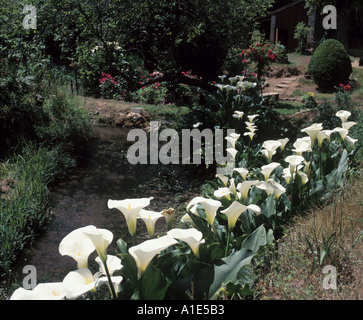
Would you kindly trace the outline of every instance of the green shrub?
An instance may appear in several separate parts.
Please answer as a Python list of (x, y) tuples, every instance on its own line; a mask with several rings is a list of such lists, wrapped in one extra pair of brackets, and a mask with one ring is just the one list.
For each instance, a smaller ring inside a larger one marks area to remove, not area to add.
[(314, 53), (309, 64), (308, 70), (312, 75), (315, 82), (321, 89), (330, 90), (335, 86), (337, 86), (341, 83), (346, 83), (352, 72), (352, 68), (350, 58), (343, 45), (335, 39), (329, 39), (320, 44)]

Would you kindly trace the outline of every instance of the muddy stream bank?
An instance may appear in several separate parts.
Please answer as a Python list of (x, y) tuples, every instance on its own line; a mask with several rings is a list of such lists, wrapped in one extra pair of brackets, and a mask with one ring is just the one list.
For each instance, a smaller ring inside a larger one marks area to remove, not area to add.
[[(25, 274), (22, 273), (22, 269), (26, 264), (35, 266), (37, 273), (37, 282), (53, 282), (62, 281), (69, 271), (76, 269), (76, 262), (68, 256), (61, 256), (58, 250), (59, 244), (64, 237), (74, 229), (88, 225), (93, 225), (99, 228), (105, 228), (113, 232), (114, 239), (108, 250), (108, 254), (115, 254), (116, 240), (122, 238), (130, 244), (130, 238), (123, 215), (116, 209), (111, 210), (107, 208), (107, 199), (120, 200), (130, 198), (154, 197), (150, 205), (144, 209), (159, 211), (172, 207), (177, 210), (197, 195), (200, 190), (201, 179), (192, 171), (184, 166), (142, 165), (130, 165), (126, 159), (127, 149), (132, 143), (127, 141), (128, 129), (117, 127), (109, 127), (94, 126), (94, 136), (89, 148), (89, 153), (83, 164), (62, 181), (51, 189), (51, 208), (53, 216), (46, 230), (35, 239), (31, 247), (27, 248), (21, 256), (18, 261), (12, 275), (15, 279), (14, 283), (21, 284)], [(138, 225), (138, 240), (147, 239), (145, 226), (139, 220)], [(166, 230), (165, 222), (161, 219), (157, 222), (156, 231), (162, 232)], [(96, 255), (90, 255), (89, 262), (93, 261)]]

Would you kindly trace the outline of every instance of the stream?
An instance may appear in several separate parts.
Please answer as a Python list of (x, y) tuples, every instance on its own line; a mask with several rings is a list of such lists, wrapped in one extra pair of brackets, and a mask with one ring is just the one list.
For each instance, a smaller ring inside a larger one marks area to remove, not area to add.
[[(132, 165), (128, 163), (126, 156), (128, 147), (133, 143), (127, 141), (128, 129), (116, 127), (106, 127), (94, 126), (94, 136), (89, 148), (89, 155), (82, 165), (51, 189), (51, 209), (53, 213), (53, 217), (44, 232), (36, 237), (32, 245), (24, 251), (18, 260), (16, 268), (11, 272), (15, 279), (14, 283), (21, 284), (25, 276), (22, 272), (24, 266), (31, 265), (35, 267), (37, 272), (37, 283), (62, 281), (67, 273), (76, 269), (76, 262), (68, 256), (61, 256), (58, 250), (59, 244), (66, 235), (75, 229), (89, 225), (110, 230), (114, 236), (112, 244), (108, 247), (108, 254), (115, 254), (116, 242), (120, 237), (129, 243), (131, 239), (122, 213), (115, 209), (110, 210), (107, 206), (108, 199), (119, 200), (134, 198), (154, 197), (150, 205), (144, 209), (158, 211), (184, 205), (200, 192), (200, 178), (189, 168), (177, 165)], [(148, 239), (146, 229), (142, 221), (138, 221), (137, 232), (139, 242)], [(155, 227), (156, 232), (166, 231), (166, 225), (164, 219), (159, 219)], [(89, 257), (90, 263), (96, 256), (96, 252)]]

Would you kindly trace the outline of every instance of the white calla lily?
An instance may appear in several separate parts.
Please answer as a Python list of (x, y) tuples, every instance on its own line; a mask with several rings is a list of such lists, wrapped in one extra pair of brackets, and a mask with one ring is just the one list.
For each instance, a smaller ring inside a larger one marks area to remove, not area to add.
[(82, 232), (90, 228), (96, 228), (93, 226), (88, 226), (86, 227), (79, 228), (73, 231), (63, 238), (59, 246), (59, 251), (62, 256), (66, 255), (72, 257), (77, 263), (77, 268), (81, 269), (82, 268), (87, 268), (88, 264), (88, 258), (91, 253), (95, 251), (95, 247), (92, 241)]
[(241, 192), (241, 195), (244, 201), (247, 201), (248, 195), (248, 193), (251, 187), (259, 183), (261, 181), (257, 180), (250, 180), (246, 181), (242, 181), (244, 182), (238, 184), (237, 186), (237, 190)]
[(102, 261), (106, 261), (107, 257), (107, 249), (109, 245), (112, 241), (113, 240), (113, 236), (112, 232), (106, 229), (103, 229), (97, 228), (93, 226), (93, 228), (88, 228), (81, 231), (93, 242), (93, 243), (96, 249), (98, 255), (101, 259)]
[(266, 192), (268, 196), (274, 192), (274, 190), (272, 186), (268, 183), (265, 181), (261, 181), (255, 186), (258, 188), (265, 191)]
[(289, 165), (291, 175), (293, 175), (294, 172), (297, 166), (303, 162), (305, 160), (304, 157), (297, 155), (292, 155), (287, 157), (286, 156), (285, 161), (290, 164)]
[(69, 272), (63, 280), (63, 284), (65, 295), (68, 299), (75, 299), (91, 290), (95, 290), (97, 285), (98, 277), (98, 273), (94, 276), (91, 271), (87, 268), (83, 268), (75, 271)]
[(236, 155), (238, 151), (234, 148), (227, 148), (226, 151), (231, 155), (233, 160), (235, 160)]
[(272, 160), (272, 156), (276, 153), (276, 149), (280, 147), (281, 147), (282, 143), (280, 141), (274, 140), (266, 140), (263, 144), (262, 146), (264, 149), (260, 151), (271, 161)]
[(276, 201), (277, 200), (278, 200), (282, 194), (286, 192), (286, 188), (284, 187), (280, 184), (272, 179), (268, 179), (267, 181), (272, 187), (274, 191)]
[(201, 204), (205, 211), (207, 220), (210, 225), (213, 226), (214, 220), (218, 209), (222, 204), (219, 200), (210, 199), (202, 197), (196, 197), (191, 200), (187, 206), (187, 210), (188, 209), (196, 204)]
[[(107, 255), (107, 258), (106, 263), (110, 276), (112, 276), (114, 272), (122, 269), (123, 267), (121, 263), (121, 259), (116, 256), (112, 255)], [(96, 257), (95, 261), (98, 263), (99, 267), (99, 272), (102, 274), (107, 275), (104, 264), (102, 261), (99, 257)]]
[(283, 150), (284, 150), (286, 145), (289, 140), (289, 138), (285, 138), (281, 139), (276, 140), (281, 143), (280, 149)]
[(351, 147), (353, 148), (355, 143), (359, 140), (357, 139), (351, 138), (351, 137), (347, 135), (345, 138), (348, 142), (350, 146)]
[(147, 228), (148, 233), (150, 237), (153, 237), (155, 231), (155, 227), (156, 221), (164, 216), (161, 212), (149, 211), (150, 210), (141, 209), (139, 213), (139, 217), (138, 218), (143, 220)]
[(137, 220), (140, 210), (144, 208), (149, 205), (153, 197), (147, 198), (138, 198), (134, 199), (116, 200), (108, 200), (108, 208), (111, 209), (115, 208), (122, 212), (126, 220), (130, 234), (134, 237), (136, 232)]
[(27, 290), (23, 288), (19, 288), (15, 290), (9, 300), (62, 300), (65, 298), (65, 294), (62, 282), (56, 282), (54, 283), (45, 283), (39, 284), (32, 290)]
[(357, 124), (357, 122), (349, 121), (351, 122), (346, 122), (342, 124), (342, 126), (343, 128), (348, 130), (353, 126)]
[(344, 141), (349, 132), (348, 129), (343, 128), (339, 127), (332, 129), (335, 131), (333, 132), (338, 132), (340, 135), (342, 140)]
[(145, 241), (138, 245), (134, 246), (129, 249), (129, 252), (134, 258), (139, 271), (139, 278), (143, 274), (153, 258), (162, 251), (171, 246), (178, 243), (176, 240), (168, 235), (158, 238)]
[(312, 150), (310, 145), (311, 144), (301, 139), (297, 139), (297, 141), (292, 145), (296, 148), (291, 151), (296, 152), (297, 155), (302, 155), (303, 152), (312, 152)]
[(280, 163), (274, 162), (273, 162), (263, 166), (261, 168), (261, 172), (264, 176), (266, 182), (268, 180), (273, 170), (275, 170), (279, 165), (280, 167)]
[(241, 119), (243, 117), (244, 113), (245, 112), (239, 111), (234, 111), (233, 117), (236, 118)]
[(192, 250), (195, 256), (199, 257), (199, 248), (200, 244), (204, 243), (205, 241), (203, 238), (203, 233), (198, 230), (194, 228), (184, 229), (174, 228), (167, 232), (167, 235), (177, 240), (183, 241), (183, 242), (187, 243)]
[(230, 179), (226, 176), (222, 174), (216, 174), (215, 176), (221, 180), (225, 187), (226, 187), (229, 180)]
[(229, 188), (227, 187), (222, 187), (224, 188), (220, 188), (214, 191), (214, 196), (219, 199), (224, 197), (229, 200), (231, 199), (231, 195), (230, 197), (231, 192)]
[(247, 174), (250, 172), (245, 168), (234, 168), (233, 172), (234, 171), (235, 171), (239, 173), (243, 179), (244, 180), (246, 180)]
[(234, 201), (229, 207), (224, 210), (221, 210), (220, 212), (226, 215), (228, 220), (228, 230), (231, 231), (234, 227), (239, 217), (242, 213), (248, 209), (248, 207), (244, 205), (243, 205), (237, 201)]
[(340, 118), (343, 124), (344, 123), (345, 123), (350, 116), (351, 116), (351, 112), (344, 110), (339, 110), (336, 114), (336, 116)]
[(309, 135), (311, 142), (311, 147), (313, 147), (314, 143), (315, 140), (318, 134), (322, 129), (323, 131), (322, 123), (315, 123), (310, 126), (301, 130), (301, 132), (307, 133)]
[(247, 116), (250, 122), (252, 123), (255, 118), (259, 116), (258, 114), (253, 114), (255, 115), (251, 115)]

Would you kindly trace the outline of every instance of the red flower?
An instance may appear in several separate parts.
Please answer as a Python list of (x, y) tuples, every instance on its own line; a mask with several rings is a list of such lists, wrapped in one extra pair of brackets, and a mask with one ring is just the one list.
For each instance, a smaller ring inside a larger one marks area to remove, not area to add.
[(350, 85), (346, 85), (344, 88), (345, 91), (351, 91), (351, 86)]

